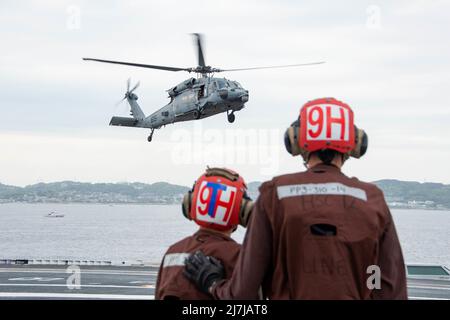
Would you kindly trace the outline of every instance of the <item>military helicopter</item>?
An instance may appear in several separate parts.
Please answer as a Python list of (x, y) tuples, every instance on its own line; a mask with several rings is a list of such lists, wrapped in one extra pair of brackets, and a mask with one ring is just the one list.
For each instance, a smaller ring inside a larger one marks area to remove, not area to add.
[(302, 66), (320, 64), (325, 62), (320, 62), (286, 65), (230, 69), (219, 69), (206, 65), (202, 47), (202, 35), (194, 32), (195, 42), (197, 47), (198, 67), (184, 68), (154, 65), (88, 58), (82, 58), (85, 60), (124, 65), (170, 71), (176, 72), (183, 71), (197, 74), (196, 78), (192, 77), (167, 90), (170, 100), (168, 104), (146, 117), (137, 102), (138, 96), (133, 92), (139, 87), (139, 82), (130, 90), (130, 78), (127, 83), (127, 90), (122, 101), (126, 99), (130, 106), (130, 117), (123, 117), (113, 116), (110, 121), (110, 125), (132, 127), (147, 128), (152, 129), (147, 141), (152, 142), (154, 130), (176, 122), (195, 120), (201, 119), (221, 113), (227, 113), (228, 122), (232, 124), (235, 120), (235, 112), (244, 108), (245, 104), (249, 99), (249, 92), (243, 88), (239, 82), (223, 78), (215, 78), (213, 74), (222, 72), (277, 68)]

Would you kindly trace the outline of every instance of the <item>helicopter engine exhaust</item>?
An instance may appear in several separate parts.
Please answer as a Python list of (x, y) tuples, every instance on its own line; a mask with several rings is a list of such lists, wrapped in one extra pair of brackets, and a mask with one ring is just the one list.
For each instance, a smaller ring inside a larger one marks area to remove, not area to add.
[(195, 84), (195, 78), (191, 78), (189, 79), (184, 81), (168, 90), (167, 91), (169, 95), (170, 96), (172, 97), (177, 95), (183, 91), (191, 87)]

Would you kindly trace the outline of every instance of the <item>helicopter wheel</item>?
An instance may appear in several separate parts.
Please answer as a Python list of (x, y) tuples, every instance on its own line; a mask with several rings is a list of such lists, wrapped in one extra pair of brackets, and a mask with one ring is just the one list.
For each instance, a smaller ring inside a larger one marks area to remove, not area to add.
[(235, 120), (235, 116), (233, 112), (227, 115), (228, 121), (229, 123), (233, 123)]
[(198, 110), (194, 110), (193, 114), (193, 118), (195, 119), (199, 119), (201, 115), (200, 111)]

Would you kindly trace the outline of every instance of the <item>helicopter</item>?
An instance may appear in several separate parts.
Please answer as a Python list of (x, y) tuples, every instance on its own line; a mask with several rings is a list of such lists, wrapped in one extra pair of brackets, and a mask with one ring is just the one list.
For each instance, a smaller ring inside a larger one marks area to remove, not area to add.
[(185, 121), (198, 120), (225, 112), (229, 123), (233, 123), (235, 119), (235, 112), (242, 110), (249, 99), (249, 92), (241, 86), (239, 82), (223, 78), (215, 78), (214, 73), (237, 71), (276, 68), (292, 67), (321, 64), (325, 62), (317, 62), (274, 66), (228, 69), (220, 69), (206, 65), (202, 47), (202, 34), (194, 33), (197, 49), (198, 67), (184, 68), (136, 63), (89, 58), (83, 58), (83, 60), (162, 70), (175, 72), (184, 71), (198, 75), (185, 80), (167, 91), (170, 102), (147, 117), (137, 103), (138, 97), (134, 92), (139, 86), (140, 82), (130, 89), (130, 78), (127, 82), (127, 90), (122, 101), (126, 99), (130, 106), (130, 117), (112, 116), (109, 125), (152, 129), (147, 140), (151, 143), (154, 131), (168, 124)]

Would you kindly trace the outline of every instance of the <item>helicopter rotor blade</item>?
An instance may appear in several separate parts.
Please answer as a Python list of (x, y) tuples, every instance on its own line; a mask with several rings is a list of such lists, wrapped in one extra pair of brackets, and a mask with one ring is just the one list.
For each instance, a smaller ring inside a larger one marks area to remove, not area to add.
[(137, 88), (139, 84), (139, 82), (136, 84), (134, 88), (130, 91), (131, 78), (128, 78), (126, 83), (127, 85), (127, 90), (123, 98), (115, 104), (116, 110), (118, 106), (127, 98), (128, 94)]
[(190, 72), (193, 70), (190, 68), (183, 68), (173, 67), (163, 66), (144, 64), (135, 63), (116, 61), (99, 59), (89, 58), (83, 58), (83, 60), (88, 61), (95, 61), (99, 62), (117, 64), (133, 66), (138, 67), (149, 68), (176, 72), (177, 71), (186, 71)]
[(139, 87), (140, 83), (140, 81), (138, 81), (134, 87), (129, 91), (131, 93)]
[(255, 67), (245, 68), (225, 69), (217, 69), (215, 70), (216, 72), (235, 71), (256, 70), (261, 69), (282, 68), (293, 67), (304, 66), (322, 64), (326, 62), (324, 61), (319, 62), (305, 63), (299, 64), (283, 65), (273, 66)]
[(203, 53), (202, 44), (202, 35), (198, 33), (193, 33), (196, 39), (195, 40), (197, 46), (198, 60), (198, 66), (204, 67), (206, 66), (204, 57)]
[(125, 97), (121, 99), (121, 100), (116, 103), (115, 104), (116, 109), (126, 98), (126, 95)]

